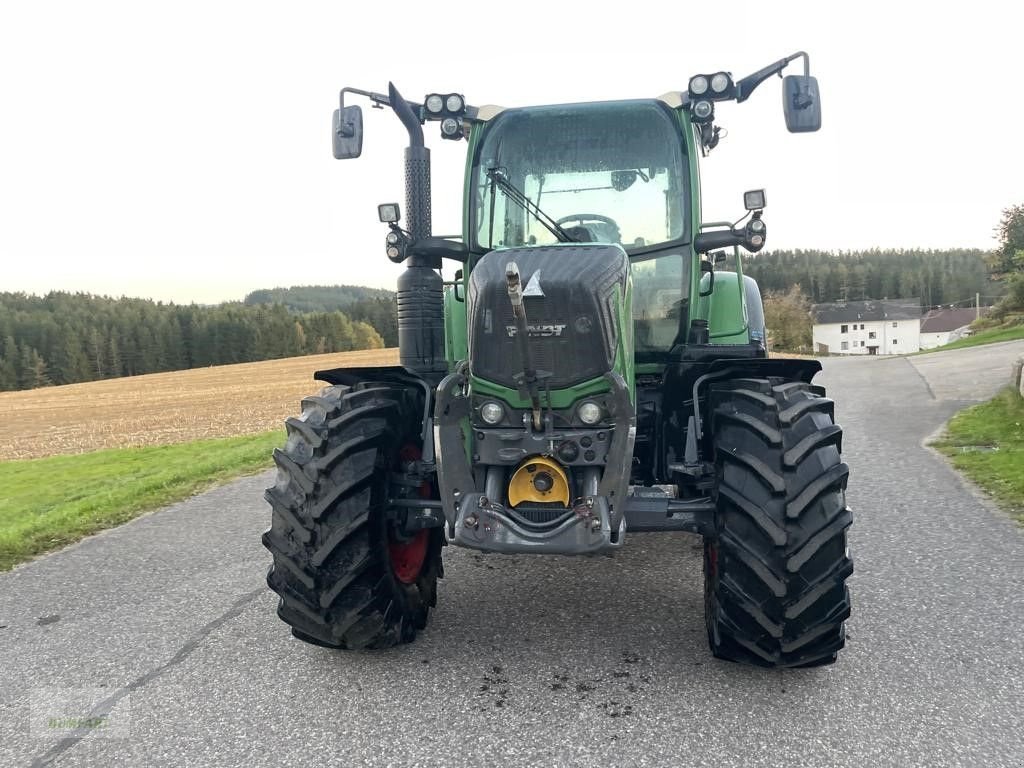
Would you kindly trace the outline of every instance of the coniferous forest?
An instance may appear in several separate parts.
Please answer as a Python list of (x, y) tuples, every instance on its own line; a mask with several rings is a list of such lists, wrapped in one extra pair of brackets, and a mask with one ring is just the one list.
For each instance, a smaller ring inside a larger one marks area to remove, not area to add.
[(767, 252), (744, 258), (744, 271), (757, 280), (762, 292), (785, 292), (797, 284), (812, 303), (820, 303), (890, 298), (919, 298), (924, 308), (972, 301), (978, 292), (988, 305), (1005, 289), (992, 281), (985, 259), (992, 252), (974, 249), (928, 250), (872, 250), (859, 252), (833, 252), (813, 250), (779, 251)]
[(271, 305), (230, 303), (215, 306), (177, 305), (139, 299), (102, 297), (55, 292), (42, 297), (16, 293), (0, 293), (0, 390), (12, 390), (214, 365), (256, 361), (302, 355), (384, 347), (384, 338), (371, 324), (338, 310), (295, 312), (279, 302)]
[[(205, 366), (397, 345), (397, 324), (394, 295), (391, 291), (353, 286), (307, 286), (258, 290), (247, 295), (243, 301), (210, 306), (164, 304), (142, 299), (98, 297), (86, 294), (53, 293), (40, 297), (17, 293), (0, 293), (0, 390), (11, 390)], [(970, 302), (978, 292), (989, 305), (1006, 289), (991, 279), (986, 259), (992, 252), (977, 250), (874, 250), (859, 252), (835, 252), (808, 250), (766, 252), (744, 259), (744, 270), (758, 281), (764, 294), (787, 292), (796, 284), (811, 303), (877, 298), (920, 298), (923, 307)]]

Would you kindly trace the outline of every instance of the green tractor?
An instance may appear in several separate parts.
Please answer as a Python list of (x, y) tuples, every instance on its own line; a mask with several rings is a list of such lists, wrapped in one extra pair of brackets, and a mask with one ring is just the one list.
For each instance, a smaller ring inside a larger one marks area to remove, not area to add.
[[(705, 620), (711, 652), (719, 658), (768, 667), (816, 666), (833, 662), (844, 643), (852, 566), (846, 541), (852, 515), (845, 502), (847, 475), (832, 403), (811, 380), (822, 367), (814, 360), (768, 358), (761, 293), (742, 269), (740, 247), (755, 253), (765, 244), (764, 191), (745, 193), (746, 215), (735, 224), (701, 222), (697, 157), (717, 146), (716, 104), (745, 101), (761, 83), (801, 57), (805, 72), (782, 80), (785, 119), (792, 133), (820, 128), (820, 96), (805, 53), (796, 53), (738, 81), (726, 72), (695, 75), (685, 90), (653, 99), (516, 108), (470, 107), (461, 94), (428, 94), (422, 102), (409, 102), (391, 85), (387, 94), (344, 88), (333, 121), (334, 156), (344, 160), (361, 154), (363, 125), (361, 109), (344, 103), (353, 94), (392, 110), (406, 127), (404, 224), (397, 203), (378, 206), (390, 260), (407, 265), (397, 283), (400, 366), (319, 370), (325, 389), (302, 402), (302, 416), (287, 420), (288, 444), (274, 453), (278, 480), (266, 493), (273, 520), (262, 541), (274, 556), (267, 583), (280, 596), (278, 614), (303, 641), (338, 649), (384, 648), (413, 640), (435, 603), (445, 544), (494, 553), (583, 555), (614, 552), (634, 534), (684, 530), (704, 537)], [(429, 154), (422, 131), (426, 122), (438, 122), (443, 140), (467, 141), (462, 234), (432, 235)], [(444, 258), (461, 265), (449, 281), (440, 274)]]

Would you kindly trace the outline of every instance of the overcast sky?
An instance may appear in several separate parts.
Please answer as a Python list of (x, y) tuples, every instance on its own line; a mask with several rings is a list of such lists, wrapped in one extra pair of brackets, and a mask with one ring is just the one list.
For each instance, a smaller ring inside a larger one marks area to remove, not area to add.
[[(376, 203), (404, 200), (401, 161), (406, 134), (392, 113), (364, 108), (366, 134), (362, 159), (338, 162), (330, 154), (330, 117), (342, 85), (385, 91), (389, 78), (412, 100), (432, 91), (464, 93), (471, 104), (521, 105), (655, 96), (685, 87), (690, 74), (726, 69), (740, 77), (798, 49), (808, 50), (822, 92), (823, 128), (817, 135), (786, 133), (778, 79), (766, 81), (747, 103), (720, 106), (717, 119), (730, 133), (702, 166), (704, 220), (736, 218), (742, 213), (742, 190), (764, 186), (768, 194), (769, 248), (991, 247), (1001, 209), (1024, 200), (1024, 100), (1021, 96), (1023, 5), (977, 1), (947, 9), (936, 3), (828, 2), (580, 3), (562, 2), (466, 3), (64, 2), (37, 1), (0, 4), (0, 290), (70, 290), (198, 303), (238, 299), (252, 289), (282, 285), (347, 283), (392, 287), (401, 267), (386, 261)], [(465, 145), (441, 141), (435, 124), (427, 125), (428, 143), (433, 147), (434, 233), (458, 232)]]

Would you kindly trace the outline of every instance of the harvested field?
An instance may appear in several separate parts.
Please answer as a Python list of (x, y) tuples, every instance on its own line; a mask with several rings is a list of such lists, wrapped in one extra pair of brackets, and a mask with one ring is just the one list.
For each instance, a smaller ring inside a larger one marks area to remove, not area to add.
[(332, 367), (398, 364), (397, 348), (321, 355), (162, 373), (0, 394), (0, 460), (36, 458), (50, 455), (82, 453), (104, 448), (144, 446), (180, 443), (199, 439), (254, 434), (280, 428), (285, 417), (298, 414), (301, 399), (325, 385), (312, 379), (313, 371)]

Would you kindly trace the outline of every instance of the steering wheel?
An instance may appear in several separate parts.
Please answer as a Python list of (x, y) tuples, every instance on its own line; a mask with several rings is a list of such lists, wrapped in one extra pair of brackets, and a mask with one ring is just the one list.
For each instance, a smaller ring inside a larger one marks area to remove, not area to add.
[[(621, 240), (621, 232), (617, 223), (610, 217), (598, 214), (588, 213), (579, 213), (559, 218), (555, 223), (560, 226), (572, 222), (577, 222), (573, 228), (585, 230), (590, 239), (605, 242), (617, 242)], [(586, 225), (588, 222), (597, 225), (592, 229)]]
[(579, 222), (580, 226), (586, 221), (592, 221), (607, 224), (613, 226), (618, 229), (617, 223), (610, 217), (598, 214), (586, 213), (580, 213), (562, 217), (555, 222), (560, 225), (570, 222)]

